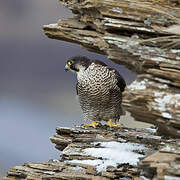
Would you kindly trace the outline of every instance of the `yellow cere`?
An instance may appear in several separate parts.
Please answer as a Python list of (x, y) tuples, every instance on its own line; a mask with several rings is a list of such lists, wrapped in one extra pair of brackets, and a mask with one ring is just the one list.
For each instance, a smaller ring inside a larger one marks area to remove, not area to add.
[(70, 61), (68, 61), (67, 64), (69, 66), (73, 63)]

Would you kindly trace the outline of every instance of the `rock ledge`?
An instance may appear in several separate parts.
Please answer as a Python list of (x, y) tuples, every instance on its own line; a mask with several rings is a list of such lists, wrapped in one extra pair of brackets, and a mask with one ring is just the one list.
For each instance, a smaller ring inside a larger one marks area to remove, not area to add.
[(180, 153), (180, 143), (179, 139), (164, 139), (163, 137), (155, 135), (155, 129), (137, 129), (121, 128), (111, 129), (104, 126), (96, 129), (77, 127), (72, 128), (56, 127), (56, 134), (49, 139), (54, 143), (55, 143), (58, 150), (62, 151), (60, 160), (50, 160), (49, 162), (33, 163), (25, 163), (24, 165), (12, 167), (9, 171), (7, 177), (4, 177), (3, 180), (24, 179), (52, 179), (56, 180), (61, 179), (98, 180), (103, 179), (105, 180), (126, 178), (128, 180), (144, 180), (144, 178), (152, 179), (156, 177), (159, 179), (165, 179), (165, 177), (171, 179), (180, 177), (180, 171), (178, 170)]

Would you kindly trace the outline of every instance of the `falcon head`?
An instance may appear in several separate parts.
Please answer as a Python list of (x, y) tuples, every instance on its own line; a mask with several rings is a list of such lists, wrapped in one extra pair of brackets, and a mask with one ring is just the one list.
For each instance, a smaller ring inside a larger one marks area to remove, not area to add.
[(91, 61), (91, 60), (84, 56), (75, 56), (70, 58), (69, 58), (67, 62), (66, 63), (65, 67), (65, 71), (68, 71), (69, 70), (73, 72), (78, 73), (79, 71), (83, 71), (87, 69), (92, 62)]

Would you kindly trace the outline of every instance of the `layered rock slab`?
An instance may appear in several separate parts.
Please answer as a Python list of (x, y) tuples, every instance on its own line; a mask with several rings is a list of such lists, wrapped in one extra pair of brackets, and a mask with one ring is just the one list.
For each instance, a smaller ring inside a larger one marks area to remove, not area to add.
[(8, 172), (7, 177), (4, 177), (3, 180), (22, 179), (74, 179), (82, 180), (91, 179), (93, 180), (102, 179), (106, 180), (123, 178), (137, 180), (144, 180), (145, 177), (149, 179), (155, 178), (156, 176), (160, 179), (164, 179), (166, 176), (170, 178), (178, 178), (180, 174), (178, 170), (180, 153), (179, 144), (180, 143), (179, 139), (165, 139), (162, 137), (156, 135), (155, 129), (141, 129), (119, 128), (107, 128), (106, 126), (102, 126), (96, 129), (77, 127), (72, 128), (58, 127), (56, 129), (56, 134), (49, 139), (56, 145), (57, 150), (62, 150), (61, 157), (59, 160), (50, 160), (49, 162), (33, 163), (25, 163), (24, 165), (12, 167)]

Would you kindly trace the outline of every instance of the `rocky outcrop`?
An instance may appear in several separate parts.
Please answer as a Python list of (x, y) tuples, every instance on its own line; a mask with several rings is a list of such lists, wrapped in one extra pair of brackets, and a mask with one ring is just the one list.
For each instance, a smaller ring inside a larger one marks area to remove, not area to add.
[(107, 55), (108, 58), (119, 64), (123, 64), (128, 68), (137, 73), (137, 79), (127, 87), (124, 96), (123, 105), (131, 114), (137, 120), (154, 124), (159, 127), (159, 132), (168, 135), (180, 137), (180, 50), (180, 4), (179, 0), (171, 1), (160, 0), (160, 1), (126, 0), (119, 1), (113, 0), (100, 0), (96, 1), (92, 0), (59, 0), (63, 5), (71, 9), (76, 16), (70, 19), (60, 20), (55, 24), (45, 25), (43, 28), (46, 35), (50, 38), (62, 40), (80, 44), (88, 50)]
[(52, 137), (50, 139), (56, 146), (58, 150), (62, 151), (60, 160), (50, 160), (49, 162), (33, 163), (25, 163), (24, 165), (12, 167), (8, 172), (7, 177), (4, 177), (3, 180), (11, 180), (30, 179), (34, 180), (39, 179), (47, 180), (52, 179), (56, 180), (60, 179), (87, 180), (99, 180), (122, 179), (133, 180), (156, 179), (160, 180), (167, 179), (171, 180), (180, 178), (180, 173), (178, 169), (179, 165), (179, 154), (180, 150), (178, 145), (180, 141), (177, 139), (165, 139), (162, 137), (156, 135), (155, 129), (140, 129), (118, 128), (108, 128), (105, 126), (101, 126), (96, 129), (77, 127), (72, 128), (56, 127), (56, 134)]

